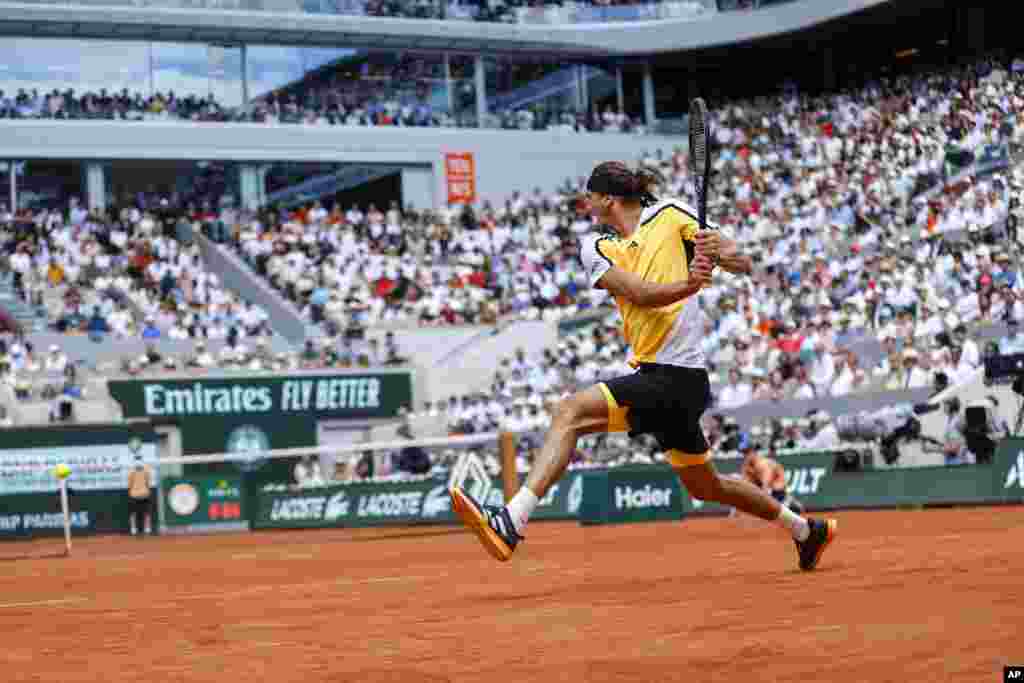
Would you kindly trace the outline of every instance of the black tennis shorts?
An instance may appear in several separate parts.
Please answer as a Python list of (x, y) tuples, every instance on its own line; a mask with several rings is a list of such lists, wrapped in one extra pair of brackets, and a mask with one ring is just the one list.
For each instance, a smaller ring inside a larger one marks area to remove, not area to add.
[[(642, 364), (635, 373), (603, 382), (620, 408), (628, 408), (625, 417), (630, 437), (646, 434), (654, 435), (663, 451), (677, 450), (687, 454), (705, 454), (709, 448), (699, 420), (712, 401), (707, 370), (659, 364)], [(617, 416), (610, 415), (610, 431), (621, 431), (614, 428)]]
[(145, 515), (151, 511), (151, 497), (141, 498), (135, 498), (129, 497), (131, 502), (131, 514), (138, 515)]

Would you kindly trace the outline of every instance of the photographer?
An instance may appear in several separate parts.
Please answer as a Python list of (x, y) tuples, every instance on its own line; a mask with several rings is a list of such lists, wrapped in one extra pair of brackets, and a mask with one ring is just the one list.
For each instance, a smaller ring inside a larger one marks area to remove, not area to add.
[(979, 400), (971, 403), (955, 423), (956, 428), (963, 436), (968, 458), (979, 464), (987, 464), (992, 462), (998, 440), (1006, 436), (1006, 425), (1001, 423), (995, 413), (994, 407), (984, 400)]

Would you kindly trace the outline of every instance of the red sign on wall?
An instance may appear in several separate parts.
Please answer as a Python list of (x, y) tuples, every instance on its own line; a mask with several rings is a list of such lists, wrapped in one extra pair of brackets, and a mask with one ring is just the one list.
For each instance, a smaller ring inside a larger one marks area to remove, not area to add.
[(475, 175), (475, 164), (472, 152), (461, 152), (459, 153), (445, 153), (445, 170), (448, 200), (448, 204), (460, 204), (471, 203), (476, 200)]

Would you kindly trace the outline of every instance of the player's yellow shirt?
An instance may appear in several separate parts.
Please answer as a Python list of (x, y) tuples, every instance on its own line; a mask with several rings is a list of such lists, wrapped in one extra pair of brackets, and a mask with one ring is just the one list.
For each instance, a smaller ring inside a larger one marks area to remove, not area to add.
[[(695, 211), (677, 200), (668, 199), (646, 208), (641, 215), (637, 229), (628, 239), (610, 235), (590, 235), (582, 241), (580, 257), (593, 287), (612, 265), (635, 274), (652, 283), (667, 283), (685, 280), (688, 276), (688, 266), (694, 255), (694, 240), (698, 227)], [(706, 360), (700, 347), (705, 317), (694, 297), (660, 308), (641, 307), (616, 296), (616, 301), (624, 323), (624, 335), (632, 350), (629, 363), (635, 367), (643, 363), (656, 363), (703, 369)]]

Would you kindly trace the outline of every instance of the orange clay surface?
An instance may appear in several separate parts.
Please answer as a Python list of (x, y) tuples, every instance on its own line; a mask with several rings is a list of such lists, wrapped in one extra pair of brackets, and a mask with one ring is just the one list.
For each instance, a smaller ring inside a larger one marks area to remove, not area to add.
[[(814, 574), (799, 573), (792, 543), (781, 529), (750, 519), (692, 519), (682, 522), (583, 528), (573, 523), (535, 523), (510, 564), (495, 563), (469, 534), (454, 528), (312, 531), (153, 538), (109, 537), (77, 539), (70, 559), (6, 559), (0, 563), (0, 680), (57, 682), (172, 681), (235, 683), (328, 682), (679, 681), (880, 683), (884, 681), (1001, 682), (1004, 663), (1024, 663), (1024, 507), (839, 513), (839, 534)], [(61, 547), (58, 540), (0, 544), (0, 557), (41, 553)]]

